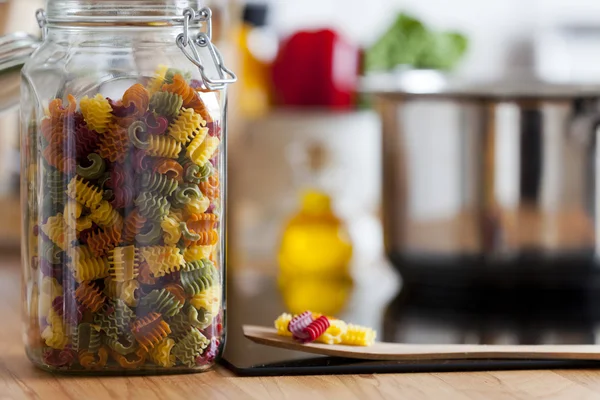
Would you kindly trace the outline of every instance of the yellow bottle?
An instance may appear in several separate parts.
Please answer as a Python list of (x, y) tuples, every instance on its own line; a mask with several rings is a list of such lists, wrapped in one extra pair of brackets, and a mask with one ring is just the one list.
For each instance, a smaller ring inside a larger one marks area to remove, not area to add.
[(279, 252), (279, 263), (280, 267), (279, 284), (284, 300), (290, 312), (297, 313), (309, 310), (330, 315), (338, 314), (345, 304), (353, 287), (349, 269), (352, 253), (352, 245), (344, 224), (332, 211), (330, 197), (323, 192), (312, 190), (303, 193), (301, 210), (287, 224), (284, 231)]

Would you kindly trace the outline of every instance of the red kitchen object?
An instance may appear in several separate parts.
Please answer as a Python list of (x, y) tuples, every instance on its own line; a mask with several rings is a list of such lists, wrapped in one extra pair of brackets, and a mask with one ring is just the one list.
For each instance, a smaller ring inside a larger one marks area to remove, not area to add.
[(350, 108), (354, 106), (358, 81), (360, 53), (358, 46), (350, 43), (333, 30), (326, 29), (315, 31), (300, 31), (288, 38), (282, 45), (273, 66), (272, 71), (275, 95), (277, 105), (286, 106), (320, 106), (341, 109)]

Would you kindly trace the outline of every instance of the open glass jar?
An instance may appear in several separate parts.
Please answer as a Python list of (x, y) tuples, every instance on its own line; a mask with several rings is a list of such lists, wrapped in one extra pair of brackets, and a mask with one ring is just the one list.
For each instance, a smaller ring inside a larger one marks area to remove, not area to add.
[(201, 371), (210, 368), (223, 350), (225, 317), (224, 278), (225, 239), (226, 85), (236, 80), (211, 42), (211, 11), (196, 0), (48, 0), (46, 12), (37, 12), (45, 40), (22, 70), (21, 116), (24, 297), (26, 318), (26, 352), (33, 363), (45, 369), (72, 372), (144, 372)]

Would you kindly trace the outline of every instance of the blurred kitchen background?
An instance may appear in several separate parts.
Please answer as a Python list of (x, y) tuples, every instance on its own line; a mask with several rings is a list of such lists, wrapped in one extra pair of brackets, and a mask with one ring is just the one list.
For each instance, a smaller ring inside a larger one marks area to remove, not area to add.
[[(379, 0), (225, 1), (214, 0), (206, 2), (216, 10), (218, 45), (241, 80), (231, 91), (229, 137), (229, 269), (247, 277), (244, 290), (252, 292), (252, 277), (258, 274), (276, 275), (285, 306), (293, 313), (307, 309), (335, 314), (359, 310), (358, 322), (379, 326), (381, 314), (373, 315), (364, 300), (388, 304), (403, 281), (387, 261), (384, 246), (383, 222), (392, 218), (382, 207), (383, 157), (381, 103), (371, 92), (398, 87), (416, 94), (442, 90), (452, 82), (474, 84), (496, 82), (495, 87), (529, 88), (542, 84), (600, 86), (600, 3), (593, 0)], [(454, 190), (465, 184), (455, 172), (464, 160), (463, 149), (443, 130), (457, 121), (452, 106), (441, 104), (438, 112), (417, 106), (403, 115), (423, 126), (405, 126), (410, 167), (403, 177), (411, 185), (386, 181), (400, 192), (397, 205), (410, 216), (398, 218), (406, 246), (421, 251), (434, 250), (443, 263), (458, 254), (475, 253), (482, 247), (471, 243), (490, 230), (508, 234), (508, 239), (491, 237), (514, 245), (521, 240), (547, 256), (578, 251), (595, 253), (595, 207), (575, 194), (563, 202), (576, 205), (548, 218), (537, 215), (487, 213), (483, 218), (487, 228), (473, 232), (451, 218), (463, 209), (462, 194)], [(4, 254), (18, 253), (20, 240), (18, 192), (19, 158), (17, 108), (0, 111), (0, 247)], [(39, 36), (33, 12), (43, 4), (42, 0), (0, 0), (0, 35), (24, 32)], [(595, 178), (570, 178), (568, 168), (560, 166), (562, 181), (576, 181), (571, 187), (542, 183), (543, 199), (553, 199), (553, 193), (583, 191)], [(588, 118), (579, 124), (591, 130), (598, 121), (593, 95), (575, 103)], [(509, 100), (494, 118), (507, 118), (507, 125), (520, 123)], [(499, 197), (511, 198), (511, 180), (499, 172)], [(511, 143), (499, 141), (494, 154), (509, 164)], [(571, 115), (571, 102), (551, 106), (535, 118), (556, 112)], [(366, 281), (378, 287), (362, 296), (353, 294)], [(511, 239), (510, 233), (528, 231), (535, 231), (525, 239)], [(520, 141), (521, 158), (527, 158), (526, 150), (536, 145)], [(561, 142), (549, 141), (549, 151), (561, 153)], [(499, 246), (509, 261), (516, 255)], [(553, 170), (545, 157), (540, 168)], [(582, 146), (596, 147), (584, 138)], [(579, 159), (577, 149), (568, 158)], [(434, 275), (436, 269), (423, 269)]]

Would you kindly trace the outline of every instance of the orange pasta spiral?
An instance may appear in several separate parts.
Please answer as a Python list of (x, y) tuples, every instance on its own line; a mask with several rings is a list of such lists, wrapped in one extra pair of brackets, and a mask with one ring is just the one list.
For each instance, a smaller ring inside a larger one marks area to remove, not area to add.
[(187, 224), (189, 229), (195, 232), (202, 232), (209, 231), (215, 229), (218, 221), (217, 215), (213, 214), (194, 214), (188, 219)]
[(111, 354), (114, 360), (124, 369), (134, 370), (138, 369), (145, 363), (147, 355), (146, 351), (140, 348), (134, 353), (128, 356), (122, 355), (115, 351), (111, 349)]
[(129, 137), (127, 128), (125, 128), (113, 123), (109, 125), (108, 131), (99, 138), (99, 149), (98, 154), (102, 157), (114, 162), (119, 162), (121, 163), (125, 160), (129, 146)]
[(192, 109), (196, 112), (201, 115), (206, 122), (214, 122), (203, 102), (196, 91), (188, 85), (184, 78), (181, 74), (176, 74), (173, 78), (173, 83), (163, 85), (162, 90), (178, 94), (183, 98), (183, 107)]
[(220, 196), (220, 187), (219, 178), (217, 174), (215, 173), (204, 182), (199, 183), (199, 187), (203, 194), (209, 198), (212, 202)]
[(56, 121), (63, 118), (68, 116), (72, 116), (76, 111), (77, 107), (77, 101), (73, 95), (69, 94), (67, 97), (68, 101), (68, 104), (65, 108), (61, 99), (55, 99), (50, 102), (48, 108), (49, 114), (52, 120)]
[(183, 180), (183, 168), (180, 163), (175, 160), (171, 159), (162, 159), (156, 163), (154, 167), (154, 172), (166, 175), (168, 178), (176, 180), (181, 183)]
[(101, 257), (105, 255), (119, 244), (121, 239), (121, 227), (117, 226), (113, 226), (103, 231), (99, 231), (94, 233), (89, 237), (87, 242), (88, 246), (92, 252), (96, 257)]
[(108, 359), (108, 353), (105, 347), (103, 346), (99, 349), (97, 355), (84, 349), (80, 350), (78, 354), (78, 359), (81, 366), (88, 370), (94, 370), (103, 368), (106, 364)]
[(52, 166), (61, 172), (66, 174), (70, 174), (74, 172), (76, 167), (76, 160), (73, 158), (64, 155), (62, 149), (57, 147), (52, 146), (48, 146), (43, 150), (42, 154), (48, 164)]
[(101, 290), (93, 283), (86, 281), (81, 284), (75, 291), (75, 297), (77, 301), (88, 309), (93, 312), (98, 312), (104, 304), (106, 299)]
[(217, 230), (213, 230), (206, 232), (194, 232), (200, 236), (199, 240), (193, 241), (185, 240), (186, 245), (191, 246), (197, 245), (204, 246), (213, 245), (217, 243), (219, 238)]
[(164, 289), (171, 293), (181, 304), (185, 303), (187, 297), (184, 289), (181, 285), (174, 283), (169, 283), (164, 286)]
[(136, 208), (125, 219), (123, 231), (121, 240), (124, 242), (129, 243), (134, 241), (137, 234), (140, 233), (145, 224), (147, 219), (141, 215), (138, 209)]
[(139, 273), (138, 278), (137, 278), (140, 283), (147, 285), (152, 285), (156, 284), (157, 280), (152, 274), (150, 269), (148, 263), (144, 261), (142, 261), (139, 266)]
[(152, 312), (146, 316), (135, 321), (132, 325), (132, 333), (140, 345), (140, 347), (147, 351), (152, 348), (168, 335), (171, 331), (169, 326), (162, 318), (161, 314), (154, 312)]
[(148, 92), (143, 85), (139, 84), (135, 84), (125, 91), (122, 99), (123, 103), (126, 107), (130, 106), (132, 103), (135, 107), (135, 115), (140, 116), (144, 114), (148, 108), (150, 98)]

